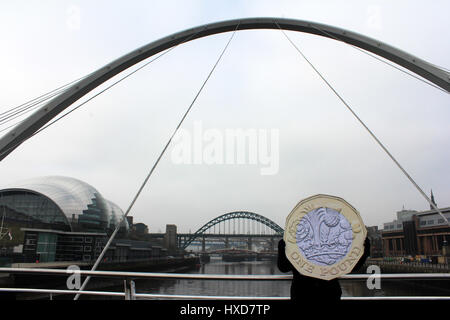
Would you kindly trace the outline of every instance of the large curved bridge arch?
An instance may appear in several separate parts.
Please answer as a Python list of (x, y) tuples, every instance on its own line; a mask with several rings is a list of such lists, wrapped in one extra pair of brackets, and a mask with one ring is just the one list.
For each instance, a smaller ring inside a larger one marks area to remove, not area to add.
[(265, 18), (249, 18), (230, 20), (203, 25), (176, 33), (147, 44), (119, 58), (94, 72), (85, 78), (72, 85), (66, 90), (51, 100), (5, 135), (0, 140), (0, 161), (47, 123), (70, 105), (97, 87), (119, 73), (147, 58), (181, 43), (220, 33), (238, 30), (261, 29), (279, 29), (302, 32), (318, 35), (347, 43), (371, 52), (398, 64), (430, 81), (450, 93), (450, 72), (442, 69), (417, 57), (377, 40), (345, 29), (318, 23), (303, 20), (263, 17)]
[(271, 220), (261, 215), (252, 212), (246, 211), (236, 211), (223, 214), (211, 220), (205, 224), (187, 239), (183, 245), (183, 249), (187, 248), (196, 238), (200, 237), (209, 229), (222, 222), (235, 219), (246, 219), (255, 221), (267, 226), (277, 234), (282, 235), (284, 231), (278, 224)]

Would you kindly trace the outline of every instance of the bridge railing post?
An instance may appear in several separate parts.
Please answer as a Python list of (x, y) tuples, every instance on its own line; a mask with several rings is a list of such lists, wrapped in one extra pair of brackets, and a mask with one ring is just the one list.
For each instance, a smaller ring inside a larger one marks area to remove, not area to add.
[(135, 293), (136, 295), (135, 288), (135, 283), (133, 280), (127, 279), (128, 280), (124, 280), (124, 286), (125, 300), (136, 300), (136, 298)]

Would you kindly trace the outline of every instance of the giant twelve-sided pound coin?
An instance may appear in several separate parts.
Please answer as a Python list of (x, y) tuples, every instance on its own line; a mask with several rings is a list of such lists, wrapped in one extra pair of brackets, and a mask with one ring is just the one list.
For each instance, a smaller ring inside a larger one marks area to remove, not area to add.
[(365, 226), (357, 210), (344, 200), (335, 196), (325, 195), (316, 195), (300, 201), (287, 217), (284, 238), (286, 245), (286, 256), (295, 268), (303, 275), (328, 280), (334, 279), (350, 272), (364, 253), (364, 243), (367, 233)]

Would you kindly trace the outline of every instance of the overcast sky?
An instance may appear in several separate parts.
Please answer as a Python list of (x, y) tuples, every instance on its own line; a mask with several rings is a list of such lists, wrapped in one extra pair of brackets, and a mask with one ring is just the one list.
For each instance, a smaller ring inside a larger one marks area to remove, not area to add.
[[(193, 232), (210, 220), (224, 213), (242, 210), (251, 211), (268, 217), (284, 228), (286, 217), (300, 200), (320, 192), (342, 197), (358, 209), (366, 225), (379, 225), (392, 220), (400, 209), (427, 210), (429, 206), (427, 202), (293, 48), (279, 30), (255, 30), (238, 32), (182, 127), (192, 133), (197, 122), (205, 129), (225, 134), (226, 130), (244, 129), (275, 130), (279, 133), (279, 169), (275, 175), (262, 175), (259, 164), (176, 164), (171, 158), (173, 147), (169, 148), (131, 212), (135, 220), (148, 224), (150, 232), (165, 231), (165, 224), (176, 224), (180, 232)], [(0, 9), (0, 89), (0, 113), (95, 70), (141, 46), (178, 31), (216, 21), (257, 16), (293, 18), (313, 21), (348, 29), (385, 42), (434, 64), (450, 69), (449, 1), (311, 1), (2, 1)], [(60, 175), (74, 177), (90, 184), (125, 211), (184, 112), (191, 102), (232, 33), (226, 33), (196, 40), (182, 45), (23, 144), (0, 163), (1, 185), (37, 176)], [(450, 96), (376, 60), (340, 42), (312, 35), (287, 32), (294, 42), (347, 101), (424, 190), (428, 195), (432, 188), (438, 207), (450, 207)], [(79, 101), (74, 106), (104, 88), (110, 81)]]

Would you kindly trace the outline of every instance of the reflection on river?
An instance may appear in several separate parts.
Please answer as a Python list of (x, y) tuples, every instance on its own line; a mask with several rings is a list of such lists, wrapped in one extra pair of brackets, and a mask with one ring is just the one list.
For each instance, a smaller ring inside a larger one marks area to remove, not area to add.
[[(139, 293), (149, 293), (173, 295), (195, 295), (222, 296), (246, 296), (269, 297), (289, 297), (291, 281), (255, 281), (233, 280), (195, 280), (173, 279), (154, 279), (150, 280), (136, 280), (136, 291)], [(432, 295), (450, 295), (450, 291), (447, 286), (437, 281), (427, 280), (382, 280), (380, 289), (367, 289), (366, 280), (340, 280), (343, 293), (343, 297), (348, 296), (409, 296), (413, 295), (417, 296)], [(270, 275), (283, 274), (278, 269), (275, 261), (255, 261), (233, 262), (224, 262), (218, 257), (212, 257), (210, 262), (202, 265), (199, 269), (190, 271), (189, 273), (207, 274), (244, 275)]]
[[(290, 297), (291, 280), (265, 281), (230, 280), (164, 279), (135, 279), (136, 293), (146, 293), (170, 295), (213, 296), (230, 296), (234, 297), (241, 296), (272, 297)], [(361, 280), (340, 280), (343, 297), (396, 296), (450, 296), (450, 289), (447, 281), (437, 280), (413, 280), (409, 279), (397, 280), (383, 279), (379, 289), (368, 289), (365, 278)], [(210, 262), (202, 265), (199, 269), (189, 271), (188, 273), (205, 274), (246, 275), (273, 275), (282, 274), (277, 267), (276, 261), (255, 261), (233, 262), (223, 262), (220, 257), (212, 257)], [(118, 286), (111, 283), (107, 286), (110, 291), (123, 291), (123, 285)], [(110, 297), (91, 296), (83, 298), (92, 299), (110, 299)], [(100, 279), (91, 281), (95, 284)], [(106, 286), (100, 285), (104, 290)]]
[[(289, 297), (290, 281), (255, 281), (233, 280), (190, 280), (178, 279), (176, 280), (168, 279), (162, 280), (136, 281), (136, 291), (140, 293), (151, 293), (166, 294), (189, 295), (228, 296), (262, 296), (267, 297), (274, 296)], [(247, 275), (264, 274), (268, 275), (283, 274), (277, 269), (276, 262), (268, 261), (223, 262), (220, 258), (212, 257), (210, 262), (202, 265), (199, 269), (190, 271), (189, 273), (209, 274), (242, 275)]]

